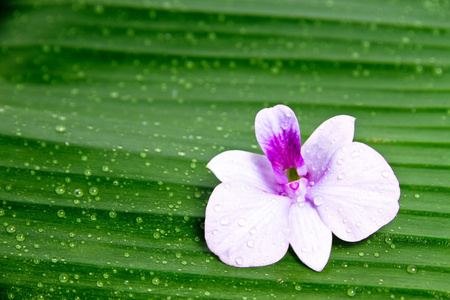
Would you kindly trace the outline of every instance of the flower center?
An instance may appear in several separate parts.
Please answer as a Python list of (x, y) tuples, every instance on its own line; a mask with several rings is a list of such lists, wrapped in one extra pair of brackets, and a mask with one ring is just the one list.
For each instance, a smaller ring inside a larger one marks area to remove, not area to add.
[(285, 189), (287, 196), (293, 200), (295, 202), (305, 202), (305, 195), (308, 188), (308, 180), (305, 178), (301, 178), (298, 180), (290, 182), (285, 185)]
[(292, 168), (288, 168), (290, 169), (285, 170), (285, 173), (287, 177), (289, 182), (293, 182), (298, 180), (302, 177), (297, 174), (297, 168), (295, 167)]

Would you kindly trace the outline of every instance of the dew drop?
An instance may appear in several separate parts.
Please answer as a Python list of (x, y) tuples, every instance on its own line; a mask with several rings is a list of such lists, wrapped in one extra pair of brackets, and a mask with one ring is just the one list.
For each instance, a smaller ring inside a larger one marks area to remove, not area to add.
[(355, 158), (361, 155), (361, 152), (358, 150), (356, 150), (352, 152), (351, 157)]
[(340, 180), (342, 180), (344, 178), (345, 174), (344, 173), (340, 173), (337, 178)]
[(386, 170), (382, 172), (382, 176), (385, 178), (388, 178), (389, 176), (389, 172)]
[(117, 213), (114, 211), (110, 211), (109, 213), (109, 217), (113, 219), (115, 219), (117, 217)]
[(392, 237), (388, 237), (390, 236), (386, 237), (384, 241), (389, 245), (390, 245), (394, 242), (393, 241)]
[(338, 165), (342, 165), (343, 161), (343, 159), (338, 159), (337, 162)]
[(60, 274), (58, 278), (61, 283), (65, 283), (68, 282), (69, 276), (67, 274), (63, 273), (61, 274)]
[(314, 204), (317, 206), (321, 206), (319, 205), (323, 204), (323, 197), (321, 196), (317, 196), (319, 197), (314, 197)]
[(355, 289), (353, 288), (349, 288), (347, 291), (347, 295), (350, 297), (354, 297), (356, 294)]
[(222, 217), (220, 221), (221, 225), (225, 225), (224, 226), (229, 224), (230, 222), (230, 220), (226, 217)]
[(100, 281), (97, 281), (96, 285), (98, 285), (96, 286), (100, 288), (103, 287), (103, 285), (104, 285), (102, 281), (98, 280)]
[(417, 267), (414, 265), (408, 265), (406, 270), (408, 270), (406, 271), (410, 274), (416, 274), (417, 272)]
[(252, 248), (254, 245), (254, 241), (250, 240), (247, 242), (247, 246), (250, 248)]
[(93, 196), (94, 196), (98, 195), (99, 191), (100, 190), (96, 187), (91, 187), (89, 190), (89, 194)]
[(17, 234), (16, 236), (16, 240), (20, 242), (24, 241), (25, 239), (26, 238), (24, 234)]
[(214, 207), (214, 211), (218, 212), (222, 210), (222, 207), (219, 205), (217, 205)]
[(230, 189), (231, 187), (229, 183), (225, 183), (224, 186), (226, 189)]
[(62, 186), (57, 186), (55, 189), (55, 193), (59, 195), (61, 195), (65, 193), (65, 188)]
[(78, 198), (82, 197), (84, 193), (82, 189), (75, 189), (73, 193), (74, 196)]
[(55, 127), (55, 131), (58, 133), (64, 133), (66, 131), (66, 127), (63, 125), (56, 125)]
[(243, 263), (243, 259), (241, 257), (237, 257), (235, 260), (235, 261), (237, 265), (242, 265)]
[(297, 291), (301, 291), (302, 289), (301, 285), (297, 284), (296, 286), (295, 284), (295, 290)]
[(61, 218), (67, 217), (66, 216), (65, 211), (63, 210), (58, 210), (57, 212), (57, 216)]
[(246, 225), (247, 224), (247, 220), (245, 218), (241, 218), (238, 222), (238, 224), (242, 227)]
[(360, 221), (359, 223), (358, 221), (356, 224), (357, 227), (360, 227), (361, 225)]
[(6, 232), (9, 233), (15, 233), (16, 231), (16, 227), (12, 225), (10, 225), (6, 227)]

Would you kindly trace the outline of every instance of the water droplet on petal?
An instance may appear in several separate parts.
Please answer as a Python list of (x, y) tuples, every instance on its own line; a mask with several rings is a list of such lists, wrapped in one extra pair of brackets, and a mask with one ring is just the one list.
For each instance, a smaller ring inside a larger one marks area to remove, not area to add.
[(230, 221), (227, 217), (223, 217), (220, 221), (221, 225), (227, 225), (231, 222)]
[(219, 205), (217, 205), (214, 207), (214, 211), (218, 212), (222, 210), (222, 207)]
[(226, 189), (230, 189), (231, 187), (229, 183), (225, 183), (227, 184), (224, 184), (224, 186)]
[(360, 156), (361, 154), (362, 153), (358, 150), (356, 150), (352, 152), (351, 157), (355, 158), (356, 157)]
[(360, 227), (361, 225), (360, 221), (359, 223), (358, 221), (356, 224), (357, 227)]
[(247, 242), (247, 246), (250, 248), (252, 248), (254, 245), (254, 241), (250, 240)]
[(344, 173), (340, 173), (337, 178), (340, 180), (342, 180), (344, 178), (345, 174)]
[(314, 197), (314, 204), (317, 206), (321, 206), (319, 205), (323, 204), (323, 197), (321, 196), (316, 196), (318, 197)]
[(247, 224), (247, 220), (244, 218), (243, 218), (239, 220), (238, 223), (241, 227), (245, 226)]
[(243, 261), (244, 260), (240, 257), (238, 257), (238, 259), (237, 257), (235, 261), (237, 265), (242, 265)]
[(389, 172), (386, 170), (382, 172), (382, 176), (385, 178), (388, 178), (389, 176)]
[(337, 162), (338, 165), (342, 165), (343, 161), (343, 159), (338, 159)]
[(255, 235), (257, 232), (256, 228), (252, 228), (250, 231), (250, 234)]

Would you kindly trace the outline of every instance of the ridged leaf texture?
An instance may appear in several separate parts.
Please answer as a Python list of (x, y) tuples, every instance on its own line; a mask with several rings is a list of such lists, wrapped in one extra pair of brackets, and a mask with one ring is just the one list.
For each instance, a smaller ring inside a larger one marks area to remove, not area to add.
[[(448, 0), (359, 1), (355, 0), (203, 1), (171, 0), (163, 1), (89, 0), (71, 1), (57, 0), (35, 1), (17, 0), (0, 3), (0, 299), (326, 299), (367, 298), (378, 299), (450, 299), (450, 133), (450, 4)], [(356, 139), (378, 150), (392, 166), (401, 184), (400, 212), (394, 221), (366, 240), (350, 244), (334, 238), (330, 261), (322, 273), (316, 273), (302, 264), (291, 249), (281, 261), (268, 267), (239, 269), (224, 265), (207, 249), (203, 229), (206, 202), (218, 180), (205, 168), (208, 161), (222, 151), (236, 149), (260, 153), (254, 134), (254, 117), (260, 109), (282, 103), (289, 105), (299, 117), (303, 142), (321, 122), (337, 114), (356, 116)]]

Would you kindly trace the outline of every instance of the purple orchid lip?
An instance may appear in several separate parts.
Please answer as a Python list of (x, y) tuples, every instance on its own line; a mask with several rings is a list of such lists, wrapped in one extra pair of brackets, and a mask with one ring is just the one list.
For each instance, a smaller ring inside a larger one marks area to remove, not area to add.
[(400, 196), (399, 183), (390, 166), (378, 152), (363, 143), (353, 142), (355, 118), (348, 116), (337, 116), (325, 121), (301, 146), (300, 129), (295, 113), (288, 106), (279, 105), (259, 111), (255, 120), (256, 139), (265, 155), (256, 154), (237, 150), (227, 151), (216, 156), (207, 165), (222, 183), (215, 188), (207, 205), (205, 223), (205, 236), (208, 247), (226, 264), (239, 267), (265, 266), (279, 261), (285, 254), (290, 244), (302, 262), (315, 271), (321, 271), (326, 265), (330, 256), (333, 233), (342, 240), (353, 242), (364, 239), (394, 219), (399, 209), (398, 200)]

